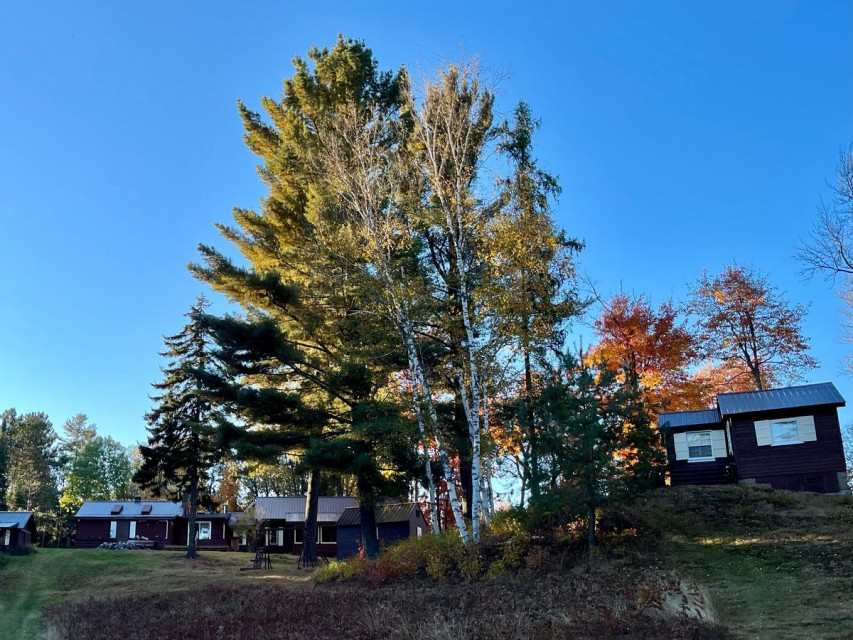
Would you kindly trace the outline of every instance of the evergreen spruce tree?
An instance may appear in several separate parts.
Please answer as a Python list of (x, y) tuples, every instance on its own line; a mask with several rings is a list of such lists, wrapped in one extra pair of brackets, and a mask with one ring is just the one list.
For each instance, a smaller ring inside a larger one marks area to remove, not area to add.
[(167, 350), (160, 354), (170, 361), (162, 370), (163, 380), (152, 385), (160, 393), (152, 398), (156, 405), (145, 417), (149, 425), (148, 444), (139, 447), (143, 460), (134, 478), (135, 482), (154, 491), (155, 495), (180, 496), (189, 516), (189, 528), (187, 558), (196, 558), (196, 517), (199, 501), (199, 488), (216, 456), (214, 433), (217, 410), (210, 400), (204, 382), (216, 367), (211, 354), (210, 339), (202, 318), (208, 303), (201, 295), (187, 315), (189, 320), (180, 333), (164, 338)]

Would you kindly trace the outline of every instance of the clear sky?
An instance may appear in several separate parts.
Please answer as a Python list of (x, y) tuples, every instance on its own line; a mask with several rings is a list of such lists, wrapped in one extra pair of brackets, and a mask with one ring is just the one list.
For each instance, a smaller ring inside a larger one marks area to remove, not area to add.
[(841, 374), (840, 358), (853, 347), (840, 342), (840, 306), (826, 282), (801, 280), (793, 253), (812, 223), (818, 201), (833, 176), (839, 149), (853, 140), (853, 5), (847, 0), (669, 2), (267, 2), (14, 2), (0, 6), (0, 408), (47, 412), (58, 429), (73, 413), (84, 412), (106, 433), (129, 445), (143, 438), (150, 383), (158, 380), (162, 335), (178, 332), (191, 303), (205, 288), (186, 271), (200, 241), (223, 247), (213, 223), (229, 222), (232, 206), (253, 207), (262, 193), (251, 154), (243, 147), (236, 100), (257, 109), (262, 95), (278, 96), (292, 60), (315, 44), (332, 46), (338, 32), (367, 41), (383, 68), (434, 69), (439, 62), (477, 54), (486, 68), (501, 76), (498, 108), (506, 115), (523, 98), (543, 121), (536, 148), (542, 166), (560, 177), (564, 192), (555, 212), (561, 226), (587, 243), (580, 267), (605, 292), (646, 292), (656, 304), (671, 296), (680, 299), (704, 267), (714, 272), (733, 259), (764, 271), (796, 302), (813, 303), (804, 325), (821, 368), (809, 375), (811, 381), (832, 380), (853, 405), (853, 381)]

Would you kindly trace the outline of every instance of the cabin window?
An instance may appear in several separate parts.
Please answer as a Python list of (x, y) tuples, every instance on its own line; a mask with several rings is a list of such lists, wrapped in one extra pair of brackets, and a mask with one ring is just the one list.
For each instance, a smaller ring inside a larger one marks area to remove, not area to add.
[(416, 536), (419, 538), (423, 536), (423, 531), (422, 527), (418, 526), (416, 528)]
[(335, 526), (326, 526), (320, 525), (318, 528), (318, 544), (336, 544), (336, 538), (337, 531)]
[(10, 543), (11, 535), (11, 531), (7, 529), (5, 532), (4, 545), (9, 547)]
[(776, 446), (779, 445), (798, 444), (803, 442), (798, 425), (798, 421), (795, 417), (794, 419), (771, 421), (770, 425), (771, 439), (772, 445)]
[(212, 523), (208, 521), (203, 522), (198, 522), (198, 540), (210, 540), (212, 531)]
[(242, 534), (240, 538), (240, 543), (242, 546), (246, 546), (247, 544), (247, 536), (246, 534)]
[(690, 432), (686, 433), (688, 449), (688, 460), (710, 460), (714, 458), (710, 430), (703, 432)]
[(299, 528), (295, 528), (294, 531), (294, 543), (297, 544), (302, 544), (303, 540), (303, 529)]
[(115, 539), (117, 534), (117, 521), (110, 521), (110, 530), (109, 535), (110, 539)]
[(129, 527), (129, 538), (132, 539), (136, 538), (136, 537), (137, 531), (136, 533), (137, 522), (135, 521), (131, 521)]
[(284, 529), (281, 529), (281, 528), (276, 530), (276, 545), (280, 547), (284, 546)]

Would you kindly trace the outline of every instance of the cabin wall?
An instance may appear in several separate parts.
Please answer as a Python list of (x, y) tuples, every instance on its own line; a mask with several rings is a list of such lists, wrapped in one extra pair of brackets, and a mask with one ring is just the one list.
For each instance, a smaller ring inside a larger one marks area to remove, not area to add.
[(409, 521), (400, 522), (386, 523), (378, 525), (378, 535), (381, 545), (386, 546), (410, 538), (410, 528)]
[(338, 542), (336, 554), (339, 560), (344, 559), (358, 555), (361, 541), (361, 533), (360, 526), (339, 526), (337, 533)]
[(730, 469), (731, 462), (728, 457), (721, 457), (711, 461), (693, 461), (676, 459), (674, 440), (674, 434), (701, 431), (715, 431), (724, 429), (723, 424), (703, 424), (699, 425), (675, 427), (666, 430), (664, 439), (670, 475), (670, 484), (674, 486), (683, 485), (707, 485), (730, 484), (735, 481)]
[[(409, 521), (409, 537), (414, 538), (427, 535), (429, 529), (420, 507), (415, 507)], [(418, 530), (418, 529), (420, 529), (420, 534)]]
[[(26, 529), (10, 528), (12, 529), (0, 529), (0, 550), (7, 551), (13, 549), (29, 547), (32, 542), (31, 532)], [(9, 536), (9, 542), (8, 546), (5, 544), (7, 532)]]
[[(738, 478), (742, 481), (764, 483), (779, 489), (836, 492), (845, 487), (839, 486), (839, 474), (844, 473), (846, 468), (837, 410), (833, 407), (811, 407), (791, 410), (746, 414), (732, 418), (731, 429)], [(814, 416), (816, 440), (802, 443), (776, 446), (768, 445), (758, 446), (755, 430), (755, 420), (774, 420), (806, 415)]]
[[(117, 533), (116, 538), (110, 538), (110, 525), (111, 519), (88, 519), (82, 518), (77, 521), (74, 547), (83, 548), (94, 548), (105, 542), (113, 542), (117, 540), (127, 540), (129, 535), (130, 523), (134, 519), (114, 519), (117, 523)], [(172, 543), (172, 533), (174, 528), (171, 523), (164, 520), (148, 519), (150, 520), (136, 520), (136, 536), (146, 538), (154, 541), (160, 545)], [(167, 528), (170, 534), (167, 539)]]

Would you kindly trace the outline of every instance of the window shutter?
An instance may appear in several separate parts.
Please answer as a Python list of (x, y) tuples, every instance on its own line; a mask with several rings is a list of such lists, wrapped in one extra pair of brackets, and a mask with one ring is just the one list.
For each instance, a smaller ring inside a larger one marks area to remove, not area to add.
[(771, 437), (770, 424), (770, 420), (765, 420), (761, 421), (755, 421), (755, 429), (757, 444), (759, 446), (769, 446), (772, 442)]
[(814, 418), (813, 416), (803, 416), (797, 418), (798, 425), (801, 437), (804, 442), (811, 441), (816, 441), (816, 434)]
[(715, 430), (711, 432), (712, 451), (714, 458), (722, 458), (726, 457), (726, 445), (725, 432), (721, 430)]
[(675, 451), (675, 456), (676, 460), (686, 460), (689, 458), (689, 454), (686, 437), (686, 433), (677, 433), (673, 435)]

